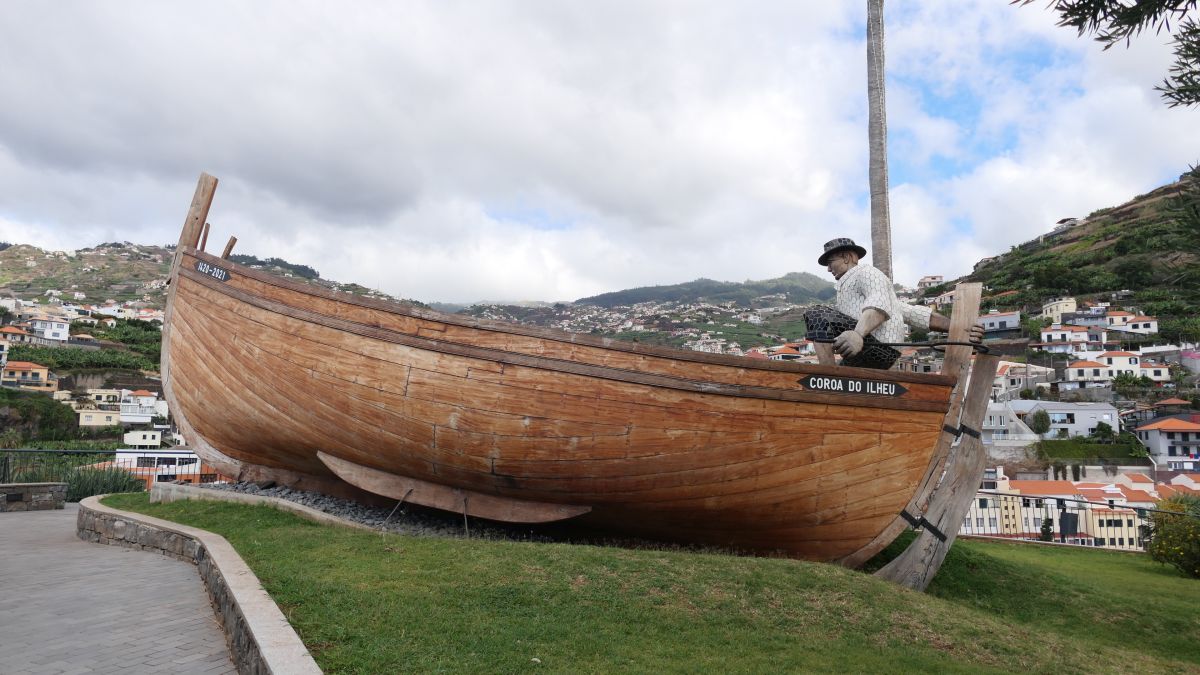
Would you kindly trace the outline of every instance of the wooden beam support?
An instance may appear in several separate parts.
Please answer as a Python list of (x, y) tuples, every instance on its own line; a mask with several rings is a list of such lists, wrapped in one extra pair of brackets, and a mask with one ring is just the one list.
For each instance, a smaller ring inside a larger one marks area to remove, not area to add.
[(210, 229), (210, 223), (206, 222), (205, 223), (202, 229), (201, 239), (198, 248), (201, 251), (205, 251), (208, 237)]
[(238, 239), (234, 236), (231, 236), (228, 241), (225, 247), (221, 256), (222, 259), (228, 259)]
[[(957, 435), (945, 429), (957, 429), (960, 420), (967, 391), (967, 374), (972, 348), (964, 346), (947, 347), (946, 357), (943, 361), (942, 374), (955, 376), (958, 383), (952, 395), (943, 426), (943, 432), (940, 436), (923, 479), (904, 510), (910, 517), (919, 518), (929, 507), (929, 498), (943, 474), (943, 470), (953, 449)], [(951, 318), (950, 340), (965, 342), (969, 339), (969, 328), (977, 321), (982, 284), (976, 283), (961, 283), (956, 288), (956, 298)], [(888, 546), (910, 524), (902, 515), (898, 517), (873, 540), (858, 551), (838, 561), (842, 565), (856, 569)]]
[(542, 523), (559, 521), (579, 516), (592, 510), (590, 506), (538, 502), (509, 498), (449, 487), (403, 476), (356, 464), (319, 451), (316, 456), (341, 479), (354, 486), (372, 493), (408, 501), (433, 508), (504, 522), (517, 523)]
[(924, 591), (936, 574), (954, 541), (979, 487), (986, 461), (986, 453), (982, 446), (980, 425), (985, 415), (999, 359), (996, 355), (982, 355), (975, 358), (960, 424), (963, 430), (959, 444), (947, 463), (945, 477), (932, 496), (929, 509), (923, 516), (923, 528), (917, 537), (903, 553), (877, 572), (876, 576), (919, 591)]

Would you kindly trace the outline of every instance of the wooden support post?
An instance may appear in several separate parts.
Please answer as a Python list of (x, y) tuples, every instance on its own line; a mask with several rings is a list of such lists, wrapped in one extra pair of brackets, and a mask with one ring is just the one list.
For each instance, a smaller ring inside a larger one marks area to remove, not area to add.
[(210, 223), (206, 222), (205, 223), (202, 229), (202, 233), (200, 243), (198, 247), (199, 251), (205, 251), (208, 237), (210, 229)]
[(201, 173), (198, 184), (185, 221), (178, 244), (179, 247), (195, 247), (198, 242), (210, 208), (218, 181), (216, 178), (206, 173)]
[(234, 236), (231, 236), (228, 241), (225, 247), (221, 256), (222, 259), (228, 259), (238, 239)]
[[(960, 419), (967, 390), (967, 373), (972, 348), (965, 346), (952, 346), (947, 348), (941, 373), (954, 375), (958, 382), (950, 401), (950, 406), (943, 421), (943, 432), (939, 437), (929, 464), (917, 489), (902, 513), (907, 514), (911, 518), (920, 518), (927, 508), (931, 493), (938, 484), (957, 435), (945, 429), (957, 429)], [(970, 328), (977, 321), (982, 285), (978, 283), (963, 283), (956, 286), (955, 302), (951, 317), (950, 341), (967, 342)], [(848, 567), (857, 568), (881, 551), (912, 523), (901, 514), (867, 545), (850, 555), (840, 559), (839, 563)]]
[(923, 516), (921, 532), (904, 552), (875, 574), (880, 577), (919, 591), (924, 591), (939, 569), (958, 532), (971, 503), (979, 488), (986, 460), (986, 454), (982, 446), (980, 425), (985, 415), (999, 359), (993, 355), (982, 355), (975, 358), (960, 424), (962, 431), (959, 444), (947, 463), (945, 476), (931, 498), (929, 510)]

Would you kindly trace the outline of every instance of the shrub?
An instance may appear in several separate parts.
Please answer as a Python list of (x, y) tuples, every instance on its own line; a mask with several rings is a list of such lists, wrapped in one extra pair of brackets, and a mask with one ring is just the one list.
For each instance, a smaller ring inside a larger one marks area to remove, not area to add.
[(1161, 563), (1172, 565), (1185, 575), (1194, 578), (1200, 578), (1200, 497), (1189, 495), (1176, 495), (1158, 503), (1158, 508), (1162, 511), (1153, 513), (1151, 517), (1151, 540), (1148, 550), (1151, 558)]
[(76, 502), (90, 496), (101, 494), (132, 492), (145, 492), (145, 482), (125, 469), (111, 467), (103, 468), (79, 467), (68, 473), (63, 482), (68, 483), (67, 501)]

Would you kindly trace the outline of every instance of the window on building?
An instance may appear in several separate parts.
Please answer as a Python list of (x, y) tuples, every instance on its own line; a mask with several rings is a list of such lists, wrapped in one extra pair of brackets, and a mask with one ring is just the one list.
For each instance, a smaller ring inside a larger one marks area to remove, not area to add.
[(995, 517), (991, 517), (990, 519), (989, 517), (989, 527), (994, 528), (996, 528), (998, 524), (997, 520)]
[(1095, 543), (1095, 546), (1105, 546), (1106, 542), (1105, 538), (1098, 537), (1094, 539)]
[(154, 467), (157, 465), (155, 457), (138, 457), (137, 460), (136, 466), (140, 468), (147, 468)]
[(985, 527), (984, 526), (984, 518), (982, 517), (977, 517), (976, 520), (976, 527), (981, 528)]
[(173, 474), (161, 474), (156, 477), (156, 482), (170, 482), (176, 480), (177, 476)]
[(181, 466), (195, 464), (197, 460), (196, 458), (179, 458), (176, 463)]

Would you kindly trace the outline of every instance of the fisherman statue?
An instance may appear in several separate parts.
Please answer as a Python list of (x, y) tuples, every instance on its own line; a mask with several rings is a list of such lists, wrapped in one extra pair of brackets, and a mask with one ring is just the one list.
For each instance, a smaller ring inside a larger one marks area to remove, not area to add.
[[(834, 353), (841, 355), (843, 366), (890, 369), (901, 353), (890, 345), (907, 341), (906, 324), (917, 329), (950, 332), (950, 319), (924, 306), (914, 306), (900, 301), (897, 297), (891, 280), (876, 268), (860, 261), (868, 252), (849, 238), (838, 238), (827, 242), (818, 261), (835, 277), (837, 294), (834, 307), (823, 305), (814, 307), (805, 312), (808, 339), (813, 340), (820, 364), (835, 365)], [(970, 341), (978, 345), (983, 339), (983, 326), (975, 325), (970, 328)]]

